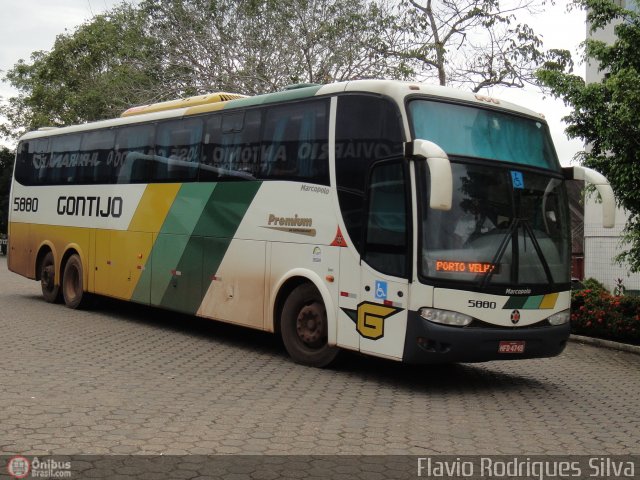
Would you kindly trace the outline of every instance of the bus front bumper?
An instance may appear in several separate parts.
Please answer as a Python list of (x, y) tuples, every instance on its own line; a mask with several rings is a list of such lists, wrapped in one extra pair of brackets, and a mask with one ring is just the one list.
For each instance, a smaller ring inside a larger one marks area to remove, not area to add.
[[(464, 362), (481, 362), (493, 360), (511, 360), (557, 356), (564, 350), (570, 333), (570, 323), (555, 326), (500, 328), (468, 327), (454, 327), (430, 322), (422, 318), (419, 313), (409, 311), (408, 315), (403, 362), (418, 364)], [(501, 353), (501, 344), (516, 342), (523, 351), (515, 353)]]

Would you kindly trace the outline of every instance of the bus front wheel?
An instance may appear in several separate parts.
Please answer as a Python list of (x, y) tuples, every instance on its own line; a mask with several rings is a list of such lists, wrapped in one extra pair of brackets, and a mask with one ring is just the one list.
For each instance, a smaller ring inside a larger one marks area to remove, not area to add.
[(66, 306), (73, 309), (80, 307), (86, 294), (83, 289), (83, 272), (81, 259), (78, 254), (73, 254), (68, 260), (65, 266), (62, 281), (62, 292), (64, 300)]
[(326, 309), (321, 296), (313, 284), (305, 283), (296, 287), (287, 298), (282, 309), (281, 324), (281, 334), (286, 350), (295, 362), (313, 367), (326, 367), (335, 360), (339, 351), (338, 347), (328, 345), (328, 327)]
[(40, 279), (43, 298), (50, 303), (57, 303), (60, 299), (60, 289), (59, 285), (56, 285), (55, 272), (55, 262), (53, 253), (50, 251), (45, 254), (40, 265)]

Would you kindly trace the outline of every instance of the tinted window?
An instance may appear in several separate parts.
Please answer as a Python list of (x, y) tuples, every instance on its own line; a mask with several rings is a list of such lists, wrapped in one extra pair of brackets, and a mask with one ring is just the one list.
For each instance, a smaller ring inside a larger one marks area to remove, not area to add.
[(154, 170), (154, 153), (153, 149), (154, 135), (154, 125), (141, 125), (130, 127), (123, 127), (117, 130), (116, 139), (116, 148), (112, 155), (110, 165), (115, 178), (116, 183), (144, 183), (151, 180)]
[(301, 181), (329, 185), (328, 152), (328, 100), (314, 100), (295, 104), (256, 108), (228, 113), (218, 112), (205, 116), (163, 121), (157, 123), (126, 126), (23, 142), (20, 147), (16, 177), (29, 184), (59, 184), (72, 183), (87, 184), (209, 181), (266, 179)]
[(115, 131), (111, 129), (83, 133), (81, 146), (82, 166), (78, 169), (77, 176), (79, 182), (84, 183), (110, 183), (112, 179), (110, 160), (112, 160), (115, 141)]
[(346, 95), (339, 97), (336, 124), (336, 177), (340, 207), (347, 230), (356, 247), (360, 248), (364, 199), (365, 184), (369, 167), (375, 161), (382, 158), (403, 154), (403, 139), (400, 114), (394, 103), (387, 99), (369, 95)]
[(404, 171), (402, 162), (393, 162), (376, 166), (372, 172), (369, 191), (366, 231), (365, 261), (374, 268), (383, 273), (402, 277), (406, 276), (408, 244), (407, 235), (408, 213), (406, 203), (407, 194), (405, 188)]
[(46, 180), (46, 176), (49, 166), (50, 153), (48, 147), (49, 140), (45, 138), (26, 141), (21, 143), (18, 147), (17, 161), (15, 175), (18, 182), (24, 185), (32, 185), (43, 184)]
[(512, 162), (538, 167), (559, 170), (559, 164), (551, 140), (547, 125), (541, 121), (496, 110), (424, 100), (413, 100), (408, 107), (411, 123), (415, 137), (435, 142), (448, 154)]
[(178, 182), (196, 180), (198, 165), (200, 158), (200, 149), (202, 134), (203, 122), (201, 118), (192, 118), (194, 119), (177, 120), (161, 123), (157, 129), (155, 149), (155, 165), (154, 180)]
[(81, 157), (80, 152), (81, 134), (73, 134), (54, 137), (51, 140), (51, 154), (49, 166), (45, 182), (48, 184), (63, 184), (76, 182), (76, 171)]
[(200, 180), (213, 181), (228, 179), (256, 179), (260, 169), (260, 140), (261, 110), (255, 109), (223, 115), (218, 114), (208, 119), (205, 125), (202, 166), (200, 173)]
[(328, 134), (327, 101), (317, 101), (278, 106), (269, 108), (266, 115), (262, 146), (262, 168), (260, 174), (262, 178), (297, 180), (328, 185), (329, 181), (327, 144)]

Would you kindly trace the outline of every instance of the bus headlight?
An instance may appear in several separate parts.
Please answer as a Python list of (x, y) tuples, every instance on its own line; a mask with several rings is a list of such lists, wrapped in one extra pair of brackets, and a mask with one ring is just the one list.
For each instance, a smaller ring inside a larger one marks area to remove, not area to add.
[(547, 320), (551, 325), (555, 326), (564, 324), (568, 322), (570, 318), (570, 310), (566, 309), (550, 316)]
[(420, 315), (426, 320), (437, 323), (454, 326), (467, 326), (473, 321), (473, 317), (457, 312), (432, 308), (420, 308)]

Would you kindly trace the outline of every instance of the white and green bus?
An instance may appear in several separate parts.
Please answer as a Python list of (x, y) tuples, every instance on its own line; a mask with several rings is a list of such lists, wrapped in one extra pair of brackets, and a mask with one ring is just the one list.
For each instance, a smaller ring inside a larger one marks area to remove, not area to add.
[(294, 361), (315, 366), (329, 365), (341, 348), (410, 363), (465, 362), (554, 356), (563, 350), (569, 334), (570, 278), (570, 229), (565, 180), (578, 177), (595, 183), (603, 198), (604, 224), (612, 225), (614, 203), (610, 187), (601, 175), (580, 166), (562, 170), (543, 116), (496, 99), (429, 85), (388, 81), (363, 80), (325, 85), (305, 85), (275, 93), (251, 97), (217, 94), (133, 108), (117, 119), (28, 133), (19, 140), (10, 203), (8, 268), (40, 283), (45, 300), (77, 308), (91, 295), (104, 295), (280, 334)]

